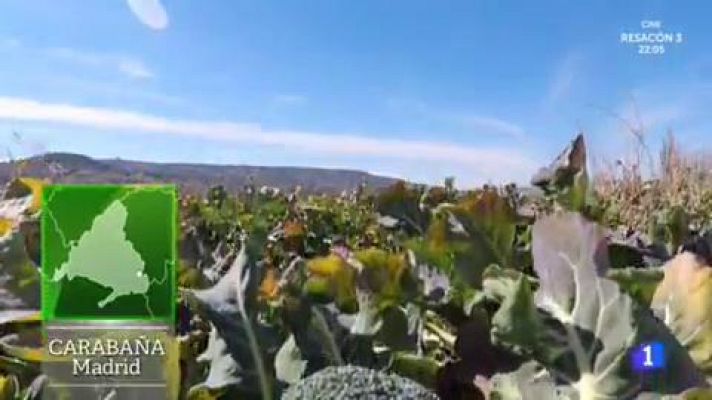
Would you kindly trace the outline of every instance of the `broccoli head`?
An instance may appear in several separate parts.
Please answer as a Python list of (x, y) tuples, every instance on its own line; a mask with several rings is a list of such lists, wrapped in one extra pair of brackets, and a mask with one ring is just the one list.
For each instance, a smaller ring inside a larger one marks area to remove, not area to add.
[(282, 400), (322, 399), (355, 400), (359, 399), (400, 400), (416, 399), (421, 400), (438, 400), (438, 396), (412, 380), (393, 374), (356, 366), (346, 365), (348, 366), (328, 367), (311, 375), (291, 386), (282, 396)]

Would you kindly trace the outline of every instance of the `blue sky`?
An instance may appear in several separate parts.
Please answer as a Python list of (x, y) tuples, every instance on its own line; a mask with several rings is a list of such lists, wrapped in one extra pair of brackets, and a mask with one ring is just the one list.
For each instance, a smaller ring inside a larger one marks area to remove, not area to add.
[[(261, 1), (94, 0), (4, 0), (0, 6), (0, 138), (15, 156), (45, 151), (72, 151), (96, 156), (146, 160), (268, 165), (293, 165), (353, 168), (426, 182), (437, 182), (452, 174), (462, 186), (513, 180), (524, 183), (539, 165), (551, 159), (579, 129), (585, 131), (595, 160), (623, 157), (630, 151), (631, 136), (619, 117), (644, 126), (653, 150), (669, 128), (692, 151), (709, 149), (710, 127), (709, 106), (712, 102), (712, 29), (702, 1), (539, 1), (301, 0)], [(663, 56), (644, 56), (618, 41), (620, 33), (639, 31), (641, 19), (661, 20), (663, 31), (682, 32), (684, 43), (668, 46)], [(20, 131), (20, 141), (11, 135)]]

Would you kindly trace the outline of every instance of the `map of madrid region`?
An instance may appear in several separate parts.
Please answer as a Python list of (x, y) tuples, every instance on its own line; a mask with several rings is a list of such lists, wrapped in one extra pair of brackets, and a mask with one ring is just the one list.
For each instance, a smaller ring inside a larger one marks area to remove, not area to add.
[(176, 239), (176, 190), (174, 186), (120, 185), (51, 185), (43, 193), (42, 234), (42, 309), (44, 322), (61, 321), (124, 320), (172, 323), (174, 319)]

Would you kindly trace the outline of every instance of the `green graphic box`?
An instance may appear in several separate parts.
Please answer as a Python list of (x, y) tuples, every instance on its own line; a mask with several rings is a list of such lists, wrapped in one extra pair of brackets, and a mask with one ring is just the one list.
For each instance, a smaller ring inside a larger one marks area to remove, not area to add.
[(175, 314), (175, 287), (177, 202), (175, 186), (129, 185), (53, 185), (45, 188), (43, 195), (42, 224), (42, 311), (44, 322), (115, 321), (142, 321), (173, 324)]

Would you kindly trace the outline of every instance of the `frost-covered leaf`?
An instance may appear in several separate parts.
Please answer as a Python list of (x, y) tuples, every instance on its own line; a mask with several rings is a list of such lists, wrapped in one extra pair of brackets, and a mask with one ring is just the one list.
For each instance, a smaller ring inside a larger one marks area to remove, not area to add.
[(272, 389), (271, 374), (267, 373), (265, 359), (274, 354), (277, 345), (275, 332), (269, 327), (262, 324), (257, 317), (255, 309), (257, 287), (259, 283), (259, 270), (257, 265), (249, 262), (245, 246), (243, 246), (229, 270), (213, 287), (203, 290), (188, 290), (184, 292), (195, 310), (209, 321), (212, 327), (206, 351), (199, 358), (210, 363), (209, 373), (204, 386), (210, 389), (219, 389), (231, 386), (244, 393), (260, 394), (265, 398), (270, 398)]
[(695, 363), (707, 374), (712, 376), (712, 267), (708, 265), (699, 257), (689, 252), (683, 252), (668, 262), (664, 267), (664, 278), (656, 290), (652, 300), (651, 307), (657, 316), (667, 324), (677, 338), (688, 350)]
[(412, 250), (408, 252), (409, 263), (414, 275), (420, 282), (422, 286), (421, 290), (427, 301), (440, 304), (445, 303), (449, 300), (452, 288), (449, 277), (446, 273), (442, 271), (436, 266), (432, 266), (418, 261), (415, 254)]
[(23, 400), (36, 400), (46, 398), (44, 393), (49, 383), (49, 379), (46, 375), (42, 374), (34, 378), (30, 384), (23, 391)]
[(534, 279), (516, 270), (506, 268), (502, 268), (497, 265), (492, 265), (487, 268), (483, 274), (483, 292), (485, 297), (497, 303), (501, 303), (506, 298), (510, 296), (516, 289), (518, 280), (523, 279), (527, 280), (532, 284), (537, 283)]
[(352, 365), (337, 367), (328, 367), (302, 380), (288, 389), (283, 395), (282, 400), (331, 399), (352, 400), (365, 399), (404, 399), (436, 400), (437, 396), (412, 380), (394, 374)]
[(420, 233), (424, 231), (429, 219), (429, 213), (421, 208), (420, 204), (421, 192), (402, 181), (401, 180), (380, 194), (376, 200), (376, 211), (383, 216), (387, 216), (397, 220), (410, 230)]
[(0, 201), (0, 218), (11, 221), (18, 221), (31, 209), (33, 201), (33, 197), (30, 195), (22, 197), (6, 198)]
[(382, 216), (378, 216), (377, 221), (380, 225), (386, 228), (392, 229), (397, 227), (399, 222), (399, 220), (395, 218), (388, 215), (384, 215)]
[(605, 275), (609, 268), (609, 264), (605, 229), (575, 213), (564, 213), (541, 219), (534, 224), (533, 231), (532, 246), (534, 269), (539, 279), (540, 290), (537, 294), (537, 303), (552, 313), (562, 312), (561, 317), (570, 312), (583, 284), (593, 285), (591, 289), (596, 289), (596, 278)]
[[(505, 299), (493, 319), (493, 336), (496, 342), (533, 359), (543, 366), (557, 382), (557, 391), (571, 398), (591, 399), (604, 398), (629, 398), (639, 393), (648, 391), (663, 394), (675, 394), (692, 387), (705, 385), (704, 377), (695, 366), (685, 350), (660, 321), (620, 290), (616, 283), (604, 277), (607, 265), (604, 231), (577, 214), (566, 213), (543, 218), (534, 225), (533, 238), (534, 268), (539, 278), (539, 289), (533, 294), (529, 280), (520, 277), (515, 291)], [(647, 377), (635, 373), (630, 365), (629, 351), (652, 340), (663, 343), (667, 350), (667, 368)]]
[(22, 323), (15, 323), (10, 326), (6, 325), (3, 330), (14, 332), (0, 337), (0, 349), (3, 354), (10, 356), (28, 363), (33, 363), (38, 364), (48, 359), (47, 355), (44, 351), (42, 345), (42, 336), (40, 323), (38, 319), (37, 321), (29, 321)]
[[(283, 311), (284, 321), (294, 339), (294, 345), (299, 349), (299, 362), (304, 361), (303, 376), (331, 365), (341, 365), (343, 361), (341, 353), (341, 347), (348, 331), (340, 325), (337, 319), (338, 311), (335, 306), (323, 306), (311, 304), (304, 298), (287, 297), (285, 301), (285, 306)], [(295, 357), (289, 364), (297, 365), (298, 361)]]
[(25, 249), (25, 241), (23, 236), (18, 230), (14, 229), (0, 239), (0, 323), (31, 315), (39, 309), (40, 303), (39, 271), (29, 259)]
[(494, 375), (490, 381), (490, 385), (489, 400), (564, 400), (557, 392), (554, 380), (544, 368), (535, 362), (527, 362), (514, 372)]
[(371, 291), (361, 288), (357, 289), (357, 294), (359, 309), (353, 320), (350, 329), (351, 333), (355, 335), (368, 336), (373, 336), (379, 331), (383, 323), (375, 296)]
[(240, 370), (244, 369), (231, 354), (225, 339), (219, 335), (217, 328), (213, 324), (209, 336), (208, 344), (204, 352), (197, 357), (197, 361), (203, 363), (209, 363), (209, 368), (208, 375), (203, 385), (208, 388), (213, 389), (221, 389), (231, 385), (236, 385), (243, 384), (243, 378), (238, 374), (246, 372)]
[(290, 384), (296, 383), (303, 375), (307, 366), (307, 362), (303, 358), (300, 350), (296, 343), (294, 336), (290, 335), (280, 348), (275, 357), (275, 371), (277, 379)]
[[(27, 198), (29, 201), (23, 213), (30, 214), (34, 214), (40, 210), (42, 203), (42, 191), (49, 181), (45, 180), (27, 177), (22, 177), (16, 179), (8, 184), (5, 194), (5, 199), (13, 199), (26, 201)], [(2, 215), (1, 210), (0, 215)]]

